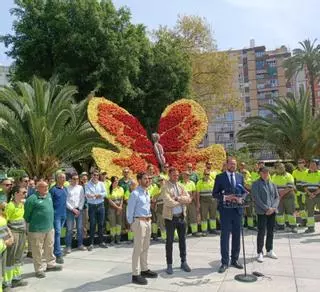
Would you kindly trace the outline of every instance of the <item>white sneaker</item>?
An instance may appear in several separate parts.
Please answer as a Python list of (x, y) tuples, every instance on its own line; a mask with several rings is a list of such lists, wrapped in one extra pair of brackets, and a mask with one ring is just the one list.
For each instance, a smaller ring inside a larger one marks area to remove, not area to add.
[(272, 251), (267, 252), (266, 256), (273, 259), (278, 259), (277, 255), (271, 250)]
[(257, 257), (257, 261), (261, 263), (264, 261), (263, 253), (259, 253)]

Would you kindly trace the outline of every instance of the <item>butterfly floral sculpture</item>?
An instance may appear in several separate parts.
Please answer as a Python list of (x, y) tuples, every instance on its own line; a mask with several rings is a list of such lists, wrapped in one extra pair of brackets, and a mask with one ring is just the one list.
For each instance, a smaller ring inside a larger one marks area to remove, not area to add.
[[(128, 167), (135, 174), (141, 171), (145, 171), (147, 164), (152, 164), (158, 169), (158, 162), (154, 150), (153, 144), (149, 139), (146, 131), (137, 119), (124, 109), (109, 100), (102, 98), (94, 97), (89, 101), (88, 110), (88, 114), (89, 120), (98, 133), (110, 143), (114, 145), (118, 148), (119, 152), (116, 152), (101, 148), (93, 148), (92, 152), (94, 160), (99, 168), (107, 171), (113, 175), (120, 175), (123, 168)], [(198, 148), (207, 131), (208, 123), (206, 114), (202, 107), (195, 101), (187, 99), (181, 99), (168, 106), (162, 114), (159, 123), (157, 132), (160, 137), (159, 143), (163, 146), (165, 159), (171, 165), (176, 167), (180, 170), (184, 169), (187, 162), (192, 163), (196, 169), (203, 169), (206, 161), (211, 160), (215, 169), (221, 169), (222, 165), (225, 160), (226, 156), (224, 149), (221, 145), (212, 145), (206, 148)]]

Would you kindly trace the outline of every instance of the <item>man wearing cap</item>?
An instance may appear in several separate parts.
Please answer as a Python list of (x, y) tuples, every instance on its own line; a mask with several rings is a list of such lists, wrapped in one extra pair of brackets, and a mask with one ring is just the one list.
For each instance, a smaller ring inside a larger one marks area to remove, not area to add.
[(263, 249), (264, 243), (265, 231), (267, 228), (266, 247), (266, 256), (277, 260), (277, 257), (273, 250), (273, 239), (275, 220), (277, 210), (279, 203), (279, 196), (277, 188), (270, 180), (269, 171), (266, 167), (262, 167), (259, 172), (260, 174), (260, 178), (252, 184), (251, 194), (254, 199), (255, 204), (255, 208), (258, 219), (257, 251), (257, 262), (263, 262)]
[(288, 217), (289, 225), (292, 233), (297, 233), (296, 221), (295, 212), (295, 190), (294, 179), (291, 174), (286, 172), (284, 164), (278, 163), (276, 166), (275, 173), (272, 177), (272, 181), (277, 187), (280, 197), (280, 201), (278, 209), (278, 213), (276, 217), (276, 220), (279, 230), (285, 230), (285, 213)]
[(305, 175), (303, 180), (305, 181), (304, 189), (306, 193), (306, 204), (308, 216), (307, 221), (307, 227), (308, 227), (305, 233), (314, 233), (315, 231), (315, 226), (314, 209), (316, 205), (316, 204), (320, 204), (320, 173), (318, 170), (317, 162), (315, 161), (311, 161), (309, 166), (309, 170)]
[(200, 209), (201, 221), (201, 226), (202, 236), (207, 236), (208, 230), (208, 214), (209, 216), (209, 232), (212, 234), (219, 234), (216, 229), (217, 228), (216, 224), (217, 204), (217, 200), (212, 197), (212, 190), (215, 182), (210, 175), (210, 171), (205, 168), (203, 176), (198, 182), (196, 186), (197, 195), (198, 201), (197, 205)]
[[(132, 283), (140, 285), (146, 285), (148, 282), (146, 278), (156, 278), (158, 274), (148, 269), (148, 253), (151, 235), (151, 219), (150, 196), (147, 189), (151, 181), (145, 172), (137, 174), (137, 179), (139, 186), (133, 190), (129, 198), (127, 211), (126, 215), (128, 223), (131, 225), (131, 230), (135, 233), (132, 260)], [(140, 263), (140, 267), (141, 273), (139, 273), (139, 261)]]

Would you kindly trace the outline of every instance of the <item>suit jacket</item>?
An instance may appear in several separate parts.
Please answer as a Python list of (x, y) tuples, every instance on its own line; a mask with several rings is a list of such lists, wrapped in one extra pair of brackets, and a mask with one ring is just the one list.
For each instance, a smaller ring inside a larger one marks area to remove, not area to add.
[[(175, 201), (175, 189), (173, 183), (172, 185), (169, 181), (165, 181), (167, 182), (162, 186), (161, 191), (161, 196), (163, 199), (163, 218), (165, 219), (172, 220), (173, 216), (173, 208), (179, 206), (180, 204), (179, 202)], [(184, 216), (186, 216), (186, 205), (190, 203), (191, 199), (189, 195), (185, 190), (178, 182), (177, 184), (178, 190), (179, 192), (183, 210)]]
[[(219, 209), (223, 208), (223, 197), (224, 195), (235, 194), (235, 189), (231, 184), (227, 172), (220, 173), (222, 174), (217, 175), (214, 186), (212, 196), (217, 199), (219, 203)], [(244, 179), (242, 175), (238, 173), (235, 173), (236, 186), (242, 185), (241, 186), (240, 191), (241, 195), (245, 195), (244, 184)], [(238, 190), (239, 192), (239, 188), (237, 188)]]

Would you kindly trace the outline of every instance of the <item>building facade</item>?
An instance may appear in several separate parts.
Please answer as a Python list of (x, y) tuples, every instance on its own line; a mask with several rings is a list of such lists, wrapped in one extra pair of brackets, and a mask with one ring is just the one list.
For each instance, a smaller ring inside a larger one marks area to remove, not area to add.
[(0, 86), (8, 85), (9, 83), (8, 77), (9, 73), (9, 68), (8, 66), (4, 66), (0, 65)]
[[(266, 116), (271, 114), (262, 107), (266, 104), (272, 104), (275, 99), (285, 96), (290, 92), (293, 92), (293, 86), (286, 80), (285, 73), (283, 66), (283, 61), (292, 55), (285, 46), (275, 50), (267, 51), (265, 46), (254, 46), (247, 49), (227, 51), (234, 66), (234, 76), (232, 85), (235, 93), (240, 97), (243, 104), (242, 109), (228, 112), (221, 116), (216, 117), (208, 129), (208, 136), (209, 144), (214, 143), (225, 145), (226, 150), (237, 150), (245, 145), (237, 141), (237, 132), (245, 126), (245, 119), (250, 116)], [(262, 155), (264, 159), (269, 159), (269, 155)]]

